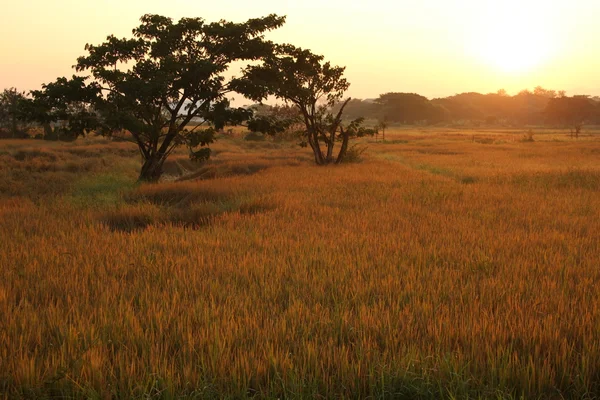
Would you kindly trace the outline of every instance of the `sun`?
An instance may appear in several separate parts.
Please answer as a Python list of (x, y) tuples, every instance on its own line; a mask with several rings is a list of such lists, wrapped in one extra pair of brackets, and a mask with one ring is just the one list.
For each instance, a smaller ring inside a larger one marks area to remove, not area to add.
[(542, 32), (527, 27), (507, 29), (505, 28), (494, 29), (492, 26), (487, 32), (483, 34), (479, 40), (478, 51), (482, 61), (502, 71), (515, 73), (528, 71), (543, 64), (550, 57), (552, 48), (550, 42)]
[(479, 18), (471, 34), (472, 53), (483, 63), (501, 72), (508, 73), (524, 73), (544, 65), (552, 56), (555, 50), (555, 41), (552, 28), (548, 20), (540, 17), (538, 8), (532, 3), (524, 3), (507, 0), (507, 1), (494, 3), (493, 7), (486, 8)]

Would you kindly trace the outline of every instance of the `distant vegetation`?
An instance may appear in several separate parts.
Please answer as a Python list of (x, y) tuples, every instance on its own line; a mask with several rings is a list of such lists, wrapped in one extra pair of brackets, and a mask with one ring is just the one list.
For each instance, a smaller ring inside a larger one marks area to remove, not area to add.
[(600, 98), (583, 95), (568, 96), (562, 91), (547, 90), (537, 86), (533, 91), (524, 90), (513, 96), (508, 95), (503, 89), (495, 93), (484, 94), (476, 93), (464, 93), (444, 98), (428, 99), (415, 93), (385, 93), (374, 99), (366, 100), (354, 99), (346, 106), (345, 114), (349, 119), (359, 115), (372, 120), (385, 120), (396, 124), (419, 125), (433, 125), (438, 124), (470, 127), (491, 126), (520, 127), (526, 125), (533, 125), (568, 128), (583, 124), (600, 125)]

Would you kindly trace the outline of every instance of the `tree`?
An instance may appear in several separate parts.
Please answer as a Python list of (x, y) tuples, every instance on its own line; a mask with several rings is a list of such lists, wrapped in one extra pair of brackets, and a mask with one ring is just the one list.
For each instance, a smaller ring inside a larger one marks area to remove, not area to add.
[[(300, 111), (305, 127), (303, 145), (311, 146), (316, 164), (321, 165), (343, 162), (351, 138), (374, 134), (375, 130), (362, 127), (363, 118), (358, 118), (346, 124), (342, 120), (344, 109), (351, 99), (346, 99), (335, 114), (331, 109), (343, 96), (350, 84), (343, 76), (345, 67), (333, 66), (322, 57), (309, 51), (287, 44), (277, 46), (273, 55), (264, 59), (262, 64), (249, 66), (245, 69), (243, 78), (233, 82), (233, 88), (256, 101), (262, 101), (270, 95), (292, 104)], [(336, 142), (342, 142), (336, 157), (333, 155)], [(322, 143), (325, 147), (325, 151), (321, 148)]]
[(303, 128), (302, 117), (299, 111), (296, 107), (288, 105), (279, 105), (271, 106), (263, 104), (256, 104), (249, 107), (253, 112), (253, 118), (248, 121), (248, 128), (251, 132), (260, 133), (287, 139), (297, 139), (298, 136), (302, 137)]
[(379, 120), (377, 125), (377, 129), (381, 129), (382, 133), (382, 140), (385, 141), (385, 131), (388, 126), (388, 123), (387, 116), (385, 116)]
[(534, 92), (533, 93), (534, 95), (549, 98), (553, 98), (557, 97), (557, 92), (554, 90), (547, 90), (540, 86), (538, 86), (534, 88)]
[(429, 101), (426, 97), (413, 93), (386, 93), (379, 96), (375, 101), (379, 108), (380, 114), (387, 116), (390, 121), (411, 124), (421, 121), (438, 122), (444, 119), (444, 114), (442, 109)]
[(596, 110), (594, 103), (588, 96), (582, 95), (569, 97), (564, 96), (550, 99), (545, 111), (547, 119), (552, 122), (561, 124), (570, 128), (571, 136), (578, 138), (580, 132), (583, 126)]
[(23, 126), (24, 122), (22, 111), (22, 105), (26, 98), (25, 93), (19, 91), (15, 88), (8, 89), (5, 89), (0, 95), (0, 127), (4, 127), (8, 129), (10, 137), (15, 138), (24, 136), (25, 134)]
[[(142, 16), (140, 25), (133, 30), (133, 38), (117, 38), (111, 35), (100, 45), (86, 45), (87, 55), (77, 58), (76, 72), (89, 72), (91, 76), (57, 81), (54, 85), (58, 87), (74, 86), (73, 81), (84, 84), (77, 90), (69, 93), (70, 99), (77, 103), (87, 95), (95, 92), (94, 96), (84, 102), (98, 119), (98, 128), (106, 135), (126, 129), (139, 148), (143, 161), (139, 180), (156, 181), (161, 177), (163, 164), (171, 152), (179, 145), (188, 145), (192, 159), (201, 160), (207, 159), (211, 152), (207, 147), (213, 140), (215, 131), (230, 123), (234, 124), (251, 117), (251, 112), (242, 108), (232, 108), (226, 95), (233, 91), (224, 74), (234, 61), (256, 60), (273, 53), (273, 43), (264, 39), (264, 33), (281, 26), (286, 18), (273, 15), (237, 23), (222, 21), (207, 24), (202, 18), (183, 18), (176, 22), (167, 17), (151, 14)], [(39, 97), (57, 99), (50, 90), (51, 85), (46, 85)]]
[[(354, 119), (358, 118), (363, 117), (367, 119), (378, 119), (378, 108), (373, 100), (365, 100), (357, 99), (353, 98), (346, 106), (344, 109), (344, 117), (348, 119)], [(338, 112), (341, 107), (344, 103), (344, 101), (338, 101), (332, 108), (332, 112), (334, 113)]]
[(97, 113), (91, 106), (101, 92), (99, 86), (85, 83), (86, 78), (74, 76), (72, 79), (60, 78), (55, 82), (43, 85), (42, 90), (31, 91), (31, 97), (23, 100), (21, 110), (24, 119), (36, 122), (44, 128), (44, 140), (74, 140), (80, 136), (84, 136), (88, 133), (97, 130), (100, 126), (100, 121)]

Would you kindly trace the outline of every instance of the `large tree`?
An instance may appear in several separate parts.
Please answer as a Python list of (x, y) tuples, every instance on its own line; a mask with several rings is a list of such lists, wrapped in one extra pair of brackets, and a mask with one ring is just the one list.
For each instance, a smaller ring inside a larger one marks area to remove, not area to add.
[(575, 135), (577, 139), (583, 126), (593, 115), (596, 110), (595, 102), (585, 95), (577, 95), (572, 97), (562, 96), (550, 99), (546, 107), (545, 112), (546, 117), (549, 122), (559, 124), (569, 128), (571, 132), (571, 136)]
[[(133, 38), (120, 38), (111, 35), (100, 45), (86, 45), (87, 55), (77, 59), (76, 71), (89, 73), (79, 94), (73, 94), (72, 100), (81, 105), (81, 99), (95, 91), (96, 95), (86, 103), (98, 118), (98, 126), (105, 134), (126, 129), (138, 146), (143, 160), (139, 180), (155, 181), (160, 178), (163, 165), (169, 154), (179, 145), (188, 144), (192, 158), (205, 159), (211, 152), (205, 146), (212, 142), (214, 132), (228, 123), (237, 123), (252, 115), (248, 110), (230, 107), (227, 96), (232, 90), (225, 74), (233, 62), (244, 60), (257, 60), (272, 53), (273, 43), (264, 39), (264, 33), (283, 25), (285, 17), (271, 15), (238, 23), (223, 21), (208, 24), (202, 18), (183, 18), (176, 22), (169, 18), (157, 15), (144, 15), (139, 26), (133, 30)], [(73, 87), (73, 82), (62, 79), (53, 84), (52, 89), (57, 92), (58, 87)], [(47, 87), (37, 97), (53, 97)]]
[[(362, 117), (346, 123), (342, 119), (344, 110), (350, 99), (345, 100), (336, 112), (332, 112), (332, 107), (341, 100), (349, 85), (348, 81), (343, 77), (344, 67), (332, 66), (330, 62), (324, 62), (324, 56), (314, 54), (310, 51), (287, 44), (276, 46), (273, 55), (265, 58), (261, 64), (248, 66), (242, 78), (235, 80), (232, 84), (237, 90), (256, 101), (261, 101), (272, 95), (298, 108), (305, 126), (303, 142), (311, 147), (317, 164), (321, 165), (343, 162), (351, 138), (375, 133), (373, 129), (367, 129), (362, 126)], [(334, 155), (334, 149), (337, 142), (341, 143), (338, 153)]]

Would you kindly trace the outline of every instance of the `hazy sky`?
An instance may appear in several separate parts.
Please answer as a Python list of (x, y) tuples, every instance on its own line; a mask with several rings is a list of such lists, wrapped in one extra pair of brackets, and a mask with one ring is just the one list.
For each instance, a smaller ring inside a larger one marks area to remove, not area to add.
[(155, 13), (173, 17), (201, 17), (209, 21), (224, 19), (239, 21), (272, 13), (287, 15), (287, 24), (269, 36), (272, 40), (291, 43), (324, 55), (335, 64), (347, 66), (346, 75), (352, 85), (348, 95), (361, 98), (376, 97), (385, 91), (416, 92), (431, 98), (469, 91), (494, 92), (503, 87), (510, 93), (540, 85), (550, 89), (565, 89), (569, 94), (584, 93), (600, 95), (600, 0), (378, 0), (362, 1), (320, 0), (287, 1), (277, 0), (228, 1), (174, 0), (40, 0), (18, 1), (0, 0), (0, 89), (13, 86), (23, 90), (35, 89), (59, 76), (70, 76), (75, 59), (84, 53), (85, 43), (100, 44), (108, 34), (129, 37), (142, 14)]

